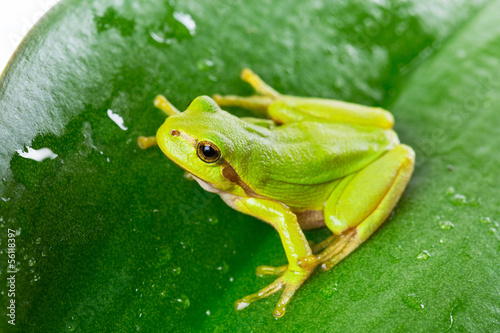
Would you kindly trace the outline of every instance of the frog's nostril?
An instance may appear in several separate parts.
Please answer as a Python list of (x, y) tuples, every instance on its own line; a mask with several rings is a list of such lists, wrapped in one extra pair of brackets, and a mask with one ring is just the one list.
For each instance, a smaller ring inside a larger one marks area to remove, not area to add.
[(178, 131), (174, 129), (172, 130), (171, 131), (171, 135), (174, 136), (179, 136), (180, 135), (179, 131)]

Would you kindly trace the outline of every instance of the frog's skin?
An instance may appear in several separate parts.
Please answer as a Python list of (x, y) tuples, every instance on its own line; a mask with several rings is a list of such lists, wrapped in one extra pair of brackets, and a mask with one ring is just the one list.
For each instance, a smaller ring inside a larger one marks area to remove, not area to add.
[[(281, 267), (259, 266), (256, 275), (273, 274), (279, 276), (273, 283), (256, 293), (245, 297), (235, 302), (236, 309), (241, 310), (253, 302), (283, 289), (281, 297), (273, 313), (276, 318), (284, 315), (286, 304), (317, 267), (328, 270), (352, 252), (374, 232), (387, 219), (403, 192), (412, 174), (414, 165), (414, 151), (409, 147), (400, 143), (393, 129), (393, 116), (386, 110), (332, 100), (288, 96), (279, 94), (248, 69), (243, 69), (242, 78), (254, 87), (258, 95), (247, 97), (214, 95), (214, 99), (204, 96), (194, 99), (185, 112), (180, 112), (162, 96), (157, 97), (155, 104), (169, 115), (154, 138), (140, 137), (139, 144), (144, 148), (157, 143), (166, 156), (193, 176), (204, 189), (219, 194), (228, 205), (241, 212), (258, 218), (272, 225), (280, 235), (289, 264)], [(326, 225), (334, 235), (310, 248), (302, 230), (322, 227)], [(236, 106), (248, 108), (264, 114), (271, 119), (239, 118), (222, 110), (222, 106)]]

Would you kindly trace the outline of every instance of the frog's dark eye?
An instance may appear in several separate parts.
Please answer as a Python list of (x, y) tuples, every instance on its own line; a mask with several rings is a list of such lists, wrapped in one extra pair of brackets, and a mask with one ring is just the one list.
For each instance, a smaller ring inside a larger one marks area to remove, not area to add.
[(207, 163), (213, 163), (217, 161), (220, 157), (221, 155), (220, 149), (214, 144), (208, 141), (200, 141), (197, 146), (197, 154), (199, 158), (203, 161)]

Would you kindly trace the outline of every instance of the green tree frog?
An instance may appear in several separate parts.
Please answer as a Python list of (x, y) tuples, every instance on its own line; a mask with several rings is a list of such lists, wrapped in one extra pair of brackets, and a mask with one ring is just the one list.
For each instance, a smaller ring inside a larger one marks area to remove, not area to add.
[[(241, 310), (253, 302), (283, 290), (273, 314), (276, 318), (283, 316), (288, 302), (317, 266), (329, 270), (371, 236), (390, 214), (408, 183), (414, 168), (414, 151), (408, 146), (400, 143), (397, 135), (392, 129), (394, 121), (392, 114), (382, 109), (333, 100), (282, 95), (269, 86), (249, 69), (243, 69), (241, 77), (253, 86), (257, 94), (249, 97), (213, 95), (213, 99), (205, 95), (195, 98), (184, 112), (179, 112), (163, 95), (155, 98), (155, 104), (169, 116), (154, 137), (139, 137), (139, 144), (143, 149), (157, 144), (167, 157), (189, 173), (205, 190), (216, 193), (232, 208), (262, 220), (273, 226), (279, 234), (289, 263), (281, 267), (259, 266), (256, 273), (260, 276), (269, 274), (279, 276), (273, 283), (254, 294), (245, 297), (235, 302), (236, 309)], [(320, 243), (310, 246), (302, 230), (327, 226), (333, 234)], [(264, 115), (268, 118), (239, 118), (221, 109), (227, 106), (236, 106), (251, 109)]]

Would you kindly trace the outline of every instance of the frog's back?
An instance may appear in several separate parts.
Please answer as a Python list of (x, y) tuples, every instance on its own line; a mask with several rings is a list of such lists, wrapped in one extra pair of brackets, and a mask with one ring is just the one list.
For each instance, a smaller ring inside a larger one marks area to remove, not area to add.
[[(324, 202), (335, 186), (337, 181), (348, 174), (358, 171), (378, 158), (387, 151), (392, 149), (399, 141), (395, 132), (378, 128), (335, 123), (303, 122), (295, 122), (276, 127), (270, 131), (268, 136), (256, 139), (252, 143), (252, 154), (247, 163), (247, 167), (240, 176), (244, 181), (247, 177), (258, 178), (259, 184), (266, 184), (255, 191), (260, 195), (274, 199), (299, 209), (311, 209), (322, 206)], [(272, 163), (268, 162), (272, 158)]]

